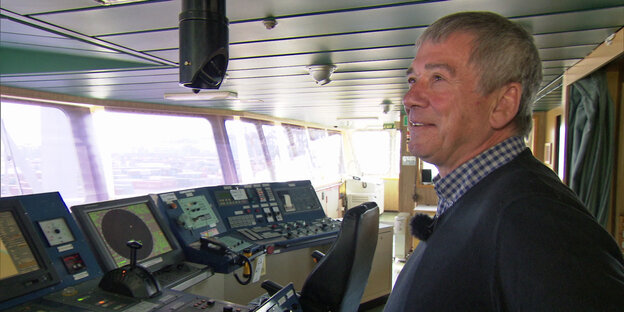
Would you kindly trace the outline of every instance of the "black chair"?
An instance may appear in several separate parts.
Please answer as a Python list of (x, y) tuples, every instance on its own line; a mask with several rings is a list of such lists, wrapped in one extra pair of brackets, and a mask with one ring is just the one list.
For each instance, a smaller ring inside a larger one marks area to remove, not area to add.
[[(368, 280), (377, 243), (379, 226), (379, 209), (376, 203), (368, 202), (347, 210), (342, 222), (341, 229), (336, 240), (325, 256), (322, 257), (305, 281), (299, 296), (299, 301), (304, 312), (328, 311), (357, 311)], [(262, 285), (271, 295), (280, 289), (279, 285), (266, 280)]]

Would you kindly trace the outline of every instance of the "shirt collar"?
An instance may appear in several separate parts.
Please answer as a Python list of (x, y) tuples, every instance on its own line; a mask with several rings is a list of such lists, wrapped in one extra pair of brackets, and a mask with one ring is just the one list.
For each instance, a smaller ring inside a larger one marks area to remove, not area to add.
[(512, 160), (526, 148), (523, 137), (514, 136), (490, 148), (461, 165), (443, 178), (438, 175), (434, 178), (435, 189), (439, 199), (437, 212), (437, 216), (441, 215), (457, 201), (462, 196), (470, 189), (485, 177), (498, 168)]

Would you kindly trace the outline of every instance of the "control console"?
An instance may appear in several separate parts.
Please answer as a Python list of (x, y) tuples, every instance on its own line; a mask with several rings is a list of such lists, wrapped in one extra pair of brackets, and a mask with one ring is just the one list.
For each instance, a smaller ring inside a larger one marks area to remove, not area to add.
[[(0, 259), (2, 266), (0, 273), (0, 311), (119, 311), (123, 312), (174, 311), (191, 311), (246, 312), (251, 309), (245, 306), (208, 297), (194, 295), (166, 288), (159, 288), (150, 271), (144, 270), (133, 276), (127, 272), (143, 267), (137, 264), (138, 253), (146, 246), (138, 246), (134, 241), (129, 241), (126, 247), (131, 254), (131, 265), (109, 271), (107, 280), (81, 230), (73, 219), (59, 193), (55, 192), (39, 194), (0, 198)], [(150, 281), (142, 292), (131, 291), (127, 292), (114, 290), (115, 287), (145, 284), (146, 278)], [(103, 285), (112, 282), (113, 286)], [(149, 239), (142, 242), (149, 243)]]
[[(228, 273), (240, 267), (240, 262), (235, 258), (242, 253), (254, 255), (266, 252), (274, 253), (332, 242), (339, 231), (340, 222), (326, 217), (315, 191), (309, 180), (286, 182), (263, 183), (243, 185), (228, 185), (198, 188), (152, 195), (155, 204), (168, 221), (172, 230), (184, 248), (187, 261), (208, 265), (219, 273)], [(206, 244), (202, 244), (200, 240), (210, 238), (218, 248), (205, 248)]]
[(0, 238), (3, 248), (0, 252), (2, 267), (0, 274), (0, 310), (89, 280), (101, 277), (102, 272), (85, 239), (58, 192), (0, 198)]

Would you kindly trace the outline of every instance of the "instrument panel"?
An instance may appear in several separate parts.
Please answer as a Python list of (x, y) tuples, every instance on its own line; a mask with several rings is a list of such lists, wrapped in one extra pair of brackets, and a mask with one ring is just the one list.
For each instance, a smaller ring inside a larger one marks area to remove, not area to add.
[[(340, 222), (326, 217), (315, 191), (309, 180), (241, 185), (222, 185), (169, 192), (144, 196), (153, 209), (155, 219), (162, 220), (164, 229), (173, 233), (183, 250), (185, 261), (208, 265), (214, 273), (229, 273), (241, 267), (240, 257), (248, 257), (253, 260), (255, 255), (269, 254), (334, 242), (340, 229)], [(82, 231), (70, 213), (58, 192), (2, 198), (2, 205), (14, 205), (3, 209), (17, 220), (14, 228), (30, 239), (27, 244), (37, 261), (36, 273), (51, 277), (48, 283), (4, 299), (0, 303), (0, 309), (8, 308), (12, 311), (79, 311), (83, 310), (98, 311), (189, 311), (199, 309), (210, 311), (249, 311), (247, 307), (207, 297), (192, 295), (163, 287), (161, 296), (145, 299), (128, 297), (106, 291), (97, 286), (103, 272)], [(260, 307), (263, 312), (288, 307), (295, 310), (299, 303), (291, 284)], [(112, 224), (119, 226), (131, 221), (127, 216), (118, 217), (125, 206), (111, 207), (111, 216), (117, 216)], [(31, 275), (35, 274), (23, 269), (19, 278), (27, 284)], [(9, 289), (8, 278), (3, 277), (1, 287)], [(107, 222), (101, 221), (103, 234), (108, 233)], [(147, 219), (139, 216), (141, 220), (131, 224), (142, 224)], [(0, 239), (8, 241), (7, 234), (3, 232)], [(136, 233), (146, 232), (132, 226)]]
[(253, 253), (267, 251), (267, 253), (282, 252), (290, 249), (307, 247), (311, 244), (319, 244), (324, 241), (331, 242), (336, 236), (339, 230), (339, 222), (326, 217), (321, 204), (310, 181), (293, 181), (239, 185), (226, 185), (200, 188), (157, 194), (152, 196), (161, 212), (168, 221), (172, 230), (185, 250), (188, 261), (209, 265), (219, 273), (229, 273), (239, 266), (226, 264), (229, 260), (217, 251), (202, 250), (198, 241), (208, 238), (221, 244), (222, 248), (236, 253), (247, 252)]

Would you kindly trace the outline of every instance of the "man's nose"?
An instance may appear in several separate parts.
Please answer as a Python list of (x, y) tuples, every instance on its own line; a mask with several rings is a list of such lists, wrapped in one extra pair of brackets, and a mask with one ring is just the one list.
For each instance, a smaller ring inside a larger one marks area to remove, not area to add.
[(422, 107), (426, 106), (427, 102), (425, 93), (422, 88), (418, 83), (412, 83), (407, 91), (404, 96), (403, 102), (406, 112), (411, 108), (415, 106)]

